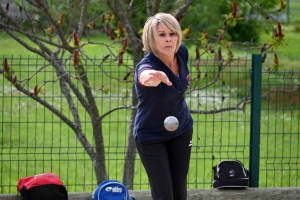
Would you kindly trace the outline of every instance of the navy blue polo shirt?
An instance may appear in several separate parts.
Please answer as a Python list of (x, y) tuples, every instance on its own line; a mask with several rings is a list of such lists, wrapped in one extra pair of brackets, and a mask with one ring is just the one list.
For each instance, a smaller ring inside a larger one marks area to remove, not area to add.
[[(176, 54), (179, 62), (179, 76), (177, 76), (160, 60), (152, 53), (146, 55), (136, 67), (135, 71), (134, 80), (138, 101), (137, 114), (135, 120), (133, 135), (137, 138), (139, 142), (154, 140), (166, 140), (171, 139), (180, 135), (191, 129), (193, 125), (193, 120), (189, 112), (189, 110), (185, 100), (185, 93), (189, 86), (190, 82), (190, 74), (187, 66), (188, 58), (188, 49), (182, 44)], [(169, 86), (164, 83), (160, 83), (157, 87), (147, 87), (142, 85), (138, 80), (138, 76), (142, 71), (148, 69), (150, 69), (165, 72), (173, 86)], [(164, 119), (169, 116), (175, 116), (179, 121), (179, 126), (176, 130), (171, 132), (166, 130), (164, 126)]]

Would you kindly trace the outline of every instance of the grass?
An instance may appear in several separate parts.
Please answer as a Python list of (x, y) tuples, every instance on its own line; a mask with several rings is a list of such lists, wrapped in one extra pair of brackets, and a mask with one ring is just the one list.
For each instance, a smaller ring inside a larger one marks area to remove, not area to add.
[[(43, 107), (18, 92), (1, 76), (0, 81), (4, 87), (0, 87), (1, 124), (0, 157), (0, 193), (15, 193), (15, 186), (19, 177), (50, 171), (59, 174), (69, 191), (92, 191), (95, 187), (95, 179), (91, 161), (72, 131), (54, 115)], [(237, 111), (224, 112), (212, 115), (193, 115), (195, 123), (192, 154), (188, 179), (189, 188), (210, 188), (212, 179), (212, 166), (216, 165), (221, 159), (240, 159), (249, 168), (250, 112), (250, 106), (247, 104), (245, 112)], [(277, 95), (274, 101), (264, 103), (261, 114), (260, 187), (291, 187), (300, 185), (300, 179), (298, 175), (298, 158), (300, 153), (299, 126), (299, 102), (293, 114), (291, 114), (290, 99), (280, 99)], [(248, 65), (243, 65), (230, 70), (223, 74), (226, 82), (226, 88), (219, 83), (210, 89), (198, 93), (194, 92), (187, 96), (187, 100), (191, 109), (207, 110), (229, 106), (234, 106), (239, 99), (245, 95), (249, 87)], [(106, 148), (107, 169), (110, 179), (122, 179), (122, 170), (130, 118), (130, 110), (121, 110), (109, 115), (103, 122), (103, 130)], [(123, 104), (123, 98), (126, 91), (131, 91), (131, 84), (121, 83), (110, 79), (106, 79), (99, 67), (88, 66), (88, 75), (92, 86), (99, 88), (103, 85), (109, 89), (109, 94), (104, 94), (99, 90), (94, 90), (99, 112), (102, 114), (112, 108)], [(9, 58), (10, 65), (14, 67), (20, 79), (24, 79), (43, 66), (43, 62), (33, 62), (36, 56), (6, 36), (1, 35), (0, 46), (0, 55)], [(278, 49), (279, 60), (284, 64), (285, 70), (299, 72), (298, 57), (300, 51), (296, 45), (300, 42), (300, 38), (295, 31), (296, 25), (283, 26), (283, 31), (286, 32), (285, 42), (289, 45)], [(41, 96), (67, 116), (71, 116), (57, 82), (46, 85)], [(143, 168), (137, 156), (135, 170), (134, 189), (149, 189), (148, 180)], [(28, 88), (32, 88), (45, 80), (55, 80), (55, 74), (51, 68), (47, 68), (28, 84)], [(100, 59), (109, 52), (105, 47), (93, 46), (83, 50), (93, 59)], [(89, 141), (93, 141), (92, 131), (87, 114), (80, 108), (80, 115), (82, 120), (83, 130)], [(267, 77), (263, 77), (266, 87), (276, 82), (278, 86), (285, 85), (286, 79), (275, 74), (271, 74)], [(128, 72), (128, 68), (111, 67), (110, 63), (105, 66), (115, 77), (121, 77)], [(272, 57), (268, 55), (268, 60), (264, 65), (272, 65)], [(212, 76), (201, 80), (200, 85), (206, 83)], [(260, 42), (263, 43), (269, 36), (263, 35)], [(226, 95), (225, 102), (221, 102), (221, 95)], [(130, 99), (125, 99), (126, 104), (130, 104)], [(19, 54), (24, 59), (20, 59)], [(67, 70), (72, 70), (72, 66)], [(275, 104), (270, 107), (270, 103)]]
[(289, 20), (290, 23), (299, 23), (300, 21), (300, 14), (299, 16), (300, 5), (299, 1), (295, 0), (297, 1), (289, 1), (290, 3), (290, 7), (289, 12), (286, 13), (288, 14), (290, 19)]
[[(68, 191), (92, 191), (95, 180), (93, 176), (93, 170), (90, 160), (75, 137), (73, 132), (43, 108), (35, 104), (27, 103), (22, 99), (17, 101), (26, 104), (27, 110), (17, 109), (12, 113), (12, 109), (16, 104), (13, 99), (11, 106), (8, 100), (3, 112), (2, 125), (2, 133), (1, 156), (2, 164), (0, 168), (3, 186), (12, 185), (8, 188), (2, 188), (2, 193), (13, 192), (14, 185), (19, 177), (29, 174), (41, 173), (45, 171), (51, 171), (57, 173), (68, 186)], [(188, 182), (190, 188), (210, 187), (211, 175), (211, 166), (216, 164), (222, 159), (229, 159), (236, 158), (241, 160), (248, 166), (249, 153), (250, 111), (248, 106), (245, 113), (233, 111), (212, 115), (194, 115), (195, 127), (192, 158)], [(261, 187), (297, 186), (300, 180), (293, 178), (297, 167), (297, 158), (300, 152), (299, 141), (299, 118), (287, 119), (283, 122), (283, 118), (289, 115), (289, 111), (280, 112), (265, 110), (262, 113), (261, 136), (261, 163), (260, 167), (262, 171), (260, 182)], [(106, 145), (107, 170), (111, 178), (121, 179), (124, 150), (128, 125), (124, 119), (130, 114), (121, 112), (112, 115), (109, 120), (102, 124)], [(147, 178), (138, 159), (135, 171), (135, 183), (147, 183)], [(89, 139), (91, 139), (90, 128), (87, 121), (83, 128)], [(136, 185), (134, 189), (147, 189), (147, 186)], [(279, 168), (276, 166), (280, 163)]]

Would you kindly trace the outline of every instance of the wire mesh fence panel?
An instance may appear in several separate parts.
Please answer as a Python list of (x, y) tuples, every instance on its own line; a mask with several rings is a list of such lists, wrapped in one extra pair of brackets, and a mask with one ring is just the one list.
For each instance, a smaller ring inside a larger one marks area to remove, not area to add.
[[(101, 172), (105, 171), (110, 179), (122, 180), (128, 163), (133, 165), (133, 190), (149, 189), (148, 179), (134, 147), (128, 144), (135, 110), (132, 67), (133, 60), (124, 58), (122, 67), (114, 60), (99, 58), (88, 58), (84, 64), (84, 68), (75, 68), (69, 60), (46, 60), (35, 57), (8, 57), (8, 61), (14, 72), (15, 80), (7, 81), (4, 72), (0, 79), (0, 105), (1, 109), (0, 120), (1, 139), (0, 144), (0, 193), (15, 193), (18, 179), (25, 176), (47, 172), (57, 173), (70, 192), (93, 191), (97, 184), (97, 177), (95, 162), (99, 164)], [(193, 145), (188, 178), (188, 188), (210, 188), (212, 181), (212, 167), (224, 159), (239, 159), (249, 168), (250, 130), (250, 115), (251, 61), (245, 57), (229, 62), (220, 71), (220, 62), (226, 62), (209, 58), (189, 59), (191, 83), (187, 91), (186, 100), (194, 119)], [(297, 175), (298, 171), (299, 137), (299, 73), (264, 73), (261, 123), (261, 152), (260, 172), (260, 186), (299, 186)], [(128, 158), (128, 152), (134, 155)], [(92, 102), (96, 105), (91, 109)]]
[(191, 91), (187, 96), (187, 100), (195, 122), (193, 144), (188, 181), (190, 188), (210, 188), (213, 180), (212, 167), (216, 165), (223, 159), (239, 159), (248, 167), (249, 151), (249, 139), (250, 109), (248, 109), (247, 97), (249, 97), (250, 77), (249, 71), (251, 64), (251, 60), (243, 59), (238, 59), (227, 66), (221, 74), (219, 74), (219, 61), (209, 60), (202, 60), (199, 64), (199, 70), (196, 65), (192, 68), (191, 79), (194, 80), (200, 76), (200, 79), (197, 87), (194, 87), (192, 80)]
[(300, 76), (299, 72), (287, 71), (273, 73), (263, 72), (263, 83), (262, 87), (263, 95), (261, 117), (261, 140), (260, 177), (261, 175), (260, 186), (267, 187), (292, 187), (299, 186), (299, 155), (300, 151), (299, 142), (299, 135), (300, 129), (299, 122), (300, 112), (299, 114), (300, 107), (299, 102), (300, 94), (299, 90)]

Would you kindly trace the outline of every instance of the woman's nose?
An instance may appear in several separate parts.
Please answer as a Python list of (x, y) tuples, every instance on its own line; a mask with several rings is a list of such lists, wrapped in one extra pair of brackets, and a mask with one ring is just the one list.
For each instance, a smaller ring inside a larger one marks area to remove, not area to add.
[(171, 41), (171, 38), (168, 34), (166, 37), (166, 41), (168, 42)]

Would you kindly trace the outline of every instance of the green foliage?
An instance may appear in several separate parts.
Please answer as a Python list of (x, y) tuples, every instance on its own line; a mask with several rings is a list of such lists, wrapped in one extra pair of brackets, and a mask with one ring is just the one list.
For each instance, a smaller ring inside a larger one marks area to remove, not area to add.
[[(223, 27), (223, 23), (225, 19), (222, 15), (229, 15), (232, 10), (232, 6), (229, 2), (223, 1), (206, 1), (193, 4), (189, 9), (187, 13), (185, 14), (181, 24), (183, 28), (187, 27), (191, 23), (193, 27), (192, 34), (191, 38), (200, 37), (200, 33), (205, 29), (210, 36), (216, 36), (219, 29)], [(265, 31), (266, 26), (263, 18), (253, 11), (247, 3), (241, 1), (237, 1), (238, 9), (238, 17), (245, 18), (242, 20), (238, 20), (234, 27), (230, 26), (226, 29), (225, 34), (226, 39), (230, 41), (236, 41), (240, 42), (249, 41), (253, 38), (254, 43), (258, 39), (257, 36), (263, 31)], [(265, 9), (270, 10), (271, 8), (275, 9), (278, 5), (277, 0), (266, 0), (262, 1), (250, 1), (254, 5), (258, 5), (262, 2), (262, 8)]]
[(249, 41), (257, 42), (259, 37), (259, 35), (262, 30), (264, 26), (261, 26), (261, 23), (258, 23), (254, 20), (244, 21), (246, 20), (240, 20), (235, 27), (228, 27), (227, 32), (228, 37), (229, 35), (230, 41), (242, 42)]
[[(218, 29), (222, 28), (224, 21), (223, 15), (229, 15), (232, 10), (232, 6), (230, 1), (196, 1), (181, 18), (180, 21), (182, 29), (186, 28), (190, 25), (192, 25), (192, 29), (191, 38), (201, 38), (201, 32), (205, 29), (210, 36), (217, 36)], [(229, 26), (225, 32), (226, 41), (236, 41), (241, 42), (253, 40), (253, 43), (257, 41), (259, 33), (265, 30), (266, 26), (262, 17), (252, 11), (248, 3), (241, 1), (237, 1), (238, 7), (238, 18), (244, 18), (244, 20), (238, 20), (235, 26)], [(113, 13), (112, 5), (110, 3), (99, 0), (95, 0), (88, 3), (87, 18), (84, 25), (88, 27), (90, 22), (94, 23), (96, 32), (91, 32), (88, 34), (93, 34), (102, 31), (107, 34), (108, 29), (111, 28), (116, 34), (118, 31), (118, 24), (119, 22), (116, 16), (108, 23), (103, 22), (103, 17), (108, 13)], [(66, 34), (69, 34), (76, 29), (78, 23), (70, 24), (71, 16), (75, 18), (75, 22), (79, 22), (81, 5), (80, 1), (68, 1), (70, 4), (60, 3), (54, 0), (49, 0), (49, 6), (52, 13), (56, 16), (55, 20), (59, 21), (61, 13), (64, 17), (63, 23), (61, 25)], [(131, 6), (130, 1), (123, 1), (124, 7), (128, 8), (127, 15), (130, 17), (132, 25), (137, 36), (139, 37), (143, 26), (147, 17), (147, 8), (144, 0), (135, 0)], [(175, 13), (185, 1), (180, 0), (175, 2), (168, 2), (161, 4), (159, 12)], [(39, 11), (39, 24), (36, 24), (37, 30), (42, 32), (51, 28), (51, 24), (47, 19), (46, 21), (45, 13)], [(259, 5), (261, 2), (261, 8), (267, 10), (274, 9), (279, 6), (277, 0), (270, 0), (256, 1), (250, 1), (254, 5)], [(21, 5), (21, 0), (17, 0), (16, 4)], [(27, 9), (35, 9), (33, 6)], [(25, 28), (29, 26), (24, 23)]]

